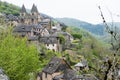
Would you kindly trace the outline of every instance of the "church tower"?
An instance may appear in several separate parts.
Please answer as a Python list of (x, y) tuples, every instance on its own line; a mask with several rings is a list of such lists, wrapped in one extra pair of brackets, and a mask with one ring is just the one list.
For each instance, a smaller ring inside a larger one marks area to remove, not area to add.
[(25, 17), (27, 14), (26, 8), (25, 7), (23, 3), (21, 10), (20, 11), (20, 23), (23, 23), (21, 24), (25, 23)]
[(41, 21), (40, 14), (38, 11), (37, 7), (36, 7), (34, 3), (31, 10), (31, 17), (32, 15), (31, 22), (35, 24), (36, 24)]
[(26, 9), (23, 3), (21, 10), (20, 11), (20, 16), (25, 16), (27, 12), (26, 13)]

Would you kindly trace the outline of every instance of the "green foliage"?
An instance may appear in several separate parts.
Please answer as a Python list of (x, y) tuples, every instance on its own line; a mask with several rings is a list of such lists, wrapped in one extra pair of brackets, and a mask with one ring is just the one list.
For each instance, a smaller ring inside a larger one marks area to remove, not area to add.
[(1, 2), (0, 0), (0, 11), (1, 13), (10, 14), (18, 15), (19, 14), (20, 8), (17, 6), (10, 4), (6, 2)]
[(77, 33), (73, 33), (72, 36), (76, 39), (81, 39), (82, 37), (82, 35)]
[(66, 41), (64, 36), (63, 35), (59, 35), (60, 43), (61, 44), (65, 44)]
[(84, 29), (96, 35), (104, 35), (105, 34), (104, 31), (104, 26), (102, 24), (98, 24), (96, 25), (86, 22), (75, 19), (71, 18), (56, 18), (57, 20), (65, 24), (65, 25), (75, 27), (80, 29)]
[[(108, 49), (109, 47), (99, 40), (95, 38), (92, 36), (91, 35), (89, 32), (84, 31), (84, 30), (71, 27), (69, 27), (68, 26), (67, 31), (72, 34), (75, 40), (72, 41), (72, 44), (74, 44), (77, 46), (73, 49), (72, 48), (71, 54), (73, 50), (74, 51), (74, 56), (73, 54), (69, 56), (70, 60), (70, 61), (72, 64), (72, 66), (77, 63), (81, 60), (78, 56), (81, 56), (87, 60), (88, 64), (88, 65), (90, 68), (87, 72), (87, 73), (96, 75), (97, 76), (101, 77), (101, 79), (101, 80), (104, 78), (102, 78), (104, 75), (99, 72), (100, 68), (101, 68), (101, 64), (103, 64), (102, 61), (105, 56), (106, 58), (106, 54), (108, 56), (110, 56), (111, 51)], [(85, 71), (84, 74), (86, 73)], [(80, 37), (80, 41), (79, 39)], [(80, 35), (82, 36), (79, 36)], [(82, 72), (83, 74), (83, 71)]]
[(48, 64), (52, 57), (57, 56), (57, 57), (61, 57), (61, 54), (57, 52), (53, 52), (55, 51), (45, 49), (46, 51), (45, 50), (45, 55), (43, 56), (44, 55), (39, 55), (39, 59), (41, 64), (40, 63), (39, 71), (43, 71), (41, 70)]
[[(31, 45), (27, 46), (26, 42), (26, 38), (22, 39), (20, 38), (16, 38), (12, 36), (10, 32), (6, 32), (8, 33), (5, 33), (1, 35), (0, 36), (3, 36), (0, 39), (0, 67), (2, 67), (6, 72), (10, 78), (12, 80), (29, 80), (30, 78), (30, 76), (29, 76), (31, 73), (34, 74), (36, 73), (40, 63), (39, 62), (39, 58), (37, 50), (35, 46), (33, 45)], [(8, 35), (5, 35), (6, 34)]]

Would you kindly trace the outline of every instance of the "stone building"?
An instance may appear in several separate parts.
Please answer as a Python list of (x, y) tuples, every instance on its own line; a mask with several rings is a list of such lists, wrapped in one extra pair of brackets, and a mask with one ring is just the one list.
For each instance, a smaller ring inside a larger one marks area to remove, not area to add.
[(41, 17), (39, 11), (38, 13), (37, 7), (33, 4), (32, 8), (30, 12), (31, 13), (28, 13), (24, 5), (22, 7), (20, 11), (19, 22), (19, 23), (24, 24), (28, 24), (29, 25), (33, 24), (37, 24), (41, 21)]
[(60, 45), (59, 38), (60, 37), (52, 35), (48, 35), (46, 36), (42, 36), (39, 38), (39, 42), (44, 44), (47, 49), (54, 51), (60, 51), (61, 49)]
[(63, 74), (64, 71), (68, 69), (72, 69), (68, 63), (67, 65), (67, 62), (63, 59), (55, 57), (53, 57), (50, 61), (45, 67), (41, 73), (41, 74), (37, 76), (37, 80), (53, 80), (54, 77), (59, 75)]

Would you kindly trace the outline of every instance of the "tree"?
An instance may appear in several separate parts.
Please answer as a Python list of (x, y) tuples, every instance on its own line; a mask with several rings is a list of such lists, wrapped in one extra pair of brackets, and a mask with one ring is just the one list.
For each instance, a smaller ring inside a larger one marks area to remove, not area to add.
[(82, 37), (82, 35), (78, 33), (73, 33), (72, 36), (76, 39), (81, 39)]
[(120, 78), (115, 74), (117, 73), (118, 74), (117, 70), (116, 72), (118, 65), (119, 67), (120, 63), (118, 62), (120, 62), (118, 52), (119, 54), (120, 46), (120, 37), (119, 30), (118, 32), (116, 26), (113, 25), (113, 23), (112, 21), (112, 25), (108, 25), (105, 19), (100, 6), (98, 6), (98, 7), (100, 11), (103, 22), (103, 23), (105, 26), (106, 30), (111, 36), (111, 43), (110, 43), (112, 47), (112, 52), (113, 52), (112, 56), (108, 57), (107, 58), (107, 59), (104, 64), (105, 65), (107, 65), (107, 69), (108, 70), (104, 71), (105, 75), (104, 80), (117, 80)]
[[(39, 68), (39, 63), (40, 65), (38, 53), (36, 47), (33, 45), (29, 45), (29, 47), (26, 43), (27, 39), (26, 41), (26, 38), (22, 39), (20, 38), (16, 38), (11, 35), (11, 32), (6, 32), (8, 33), (5, 33), (1, 35), (0, 36), (4, 36), (0, 38), (0, 67), (1, 67), (5, 70), (7, 74), (10, 78), (12, 80), (29, 80), (30, 78), (30, 74), (34, 74), (36, 73), (38, 68)], [(8, 35), (5, 35), (6, 34)], [(4, 37), (5, 36), (7, 37)]]

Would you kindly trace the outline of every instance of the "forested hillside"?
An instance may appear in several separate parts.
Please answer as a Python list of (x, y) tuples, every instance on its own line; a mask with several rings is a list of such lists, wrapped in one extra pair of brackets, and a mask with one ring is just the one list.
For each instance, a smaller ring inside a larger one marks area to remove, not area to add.
[[(59, 35), (59, 39), (57, 36), (57, 39), (61, 42), (59, 46), (62, 46), (62, 50), (60, 51), (56, 51), (45, 48), (47, 47), (41, 43), (40, 43), (36, 45), (33, 41), (33, 43), (28, 40), (27, 41), (27, 36), (23, 38), (24, 37), (17, 36), (13, 36), (13, 28), (16, 26), (11, 25), (6, 23), (5, 19), (6, 18), (1, 15), (0, 16), (0, 68), (4, 69), (6, 74), (7, 74), (10, 79), (11, 80), (35, 80), (37, 75), (37, 73), (42, 72), (44, 68), (47, 64), (51, 67), (49, 67), (50, 69), (53, 65), (53, 62), (52, 64), (48, 64), (48, 63), (54, 56), (66, 60), (66, 63), (70, 66), (72, 70), (75, 70), (75, 65), (83, 60), (85, 60), (85, 61), (87, 68), (83, 68), (83, 64), (82, 67), (82, 69), (78, 70), (75, 71), (78, 73), (76, 74), (84, 77), (86, 73), (89, 77), (92, 75), (96, 76), (98, 78), (94, 80), (109, 80), (107, 79), (112, 80), (108, 77), (114, 76), (111, 74), (115, 74), (115, 76), (118, 76), (119, 70), (118, 72), (119, 66), (119, 54), (120, 51), (118, 49), (118, 54), (114, 54), (115, 52), (113, 47), (109, 44), (104, 43), (90, 34), (89, 31), (95, 34), (99, 35), (103, 35), (104, 33), (104, 29), (102, 25), (93, 25), (89, 23), (77, 21), (70, 19), (71, 20), (65, 23), (69, 26), (67, 28), (66, 26), (63, 32), (69, 33), (69, 36), (72, 35), (72, 39), (73, 39), (69, 44), (65, 44), (67, 41), (63, 35)], [(18, 15), (19, 11), (19, 7), (13, 5), (5, 2), (0, 2), (0, 12), (2, 13)], [(63, 20), (59, 22), (66, 22)], [(53, 21), (53, 26), (55, 23), (55, 21)], [(118, 47), (120, 45), (118, 45), (114, 47)], [(83, 28), (87, 29), (86, 30), (82, 29)], [(91, 80), (89, 79), (84, 79), (87, 80)], [(77, 24), (78, 25), (80, 26), (77, 27)], [(77, 28), (79, 27), (83, 27), (81, 28)], [(58, 20), (57, 18), (56, 22)], [(41, 37), (39, 36), (38, 36), (39, 38)], [(114, 32), (109, 32), (112, 33)], [(114, 56), (117, 55), (118, 55), (118, 56)], [(113, 63), (116, 62), (115, 64)]]
[[(78, 19), (68, 18), (56, 18), (56, 20), (57, 20), (64, 23), (65, 24), (69, 26), (77, 27), (78, 28), (82, 28), (90, 32), (95, 35), (103, 36), (107, 34), (106, 33), (105, 30), (106, 32), (105, 27), (102, 23), (100, 24), (92, 24), (84, 21), (76, 20)], [(119, 25), (120, 27), (120, 22), (108, 22), (108, 25), (113, 25), (119, 28), (120, 28)]]
[(19, 7), (12, 4), (8, 4), (10, 3), (0, 1), (0, 11), (1, 13), (10, 14), (18, 15), (19, 13), (20, 8)]
[(82, 28), (96, 35), (104, 35), (105, 34), (104, 29), (104, 28), (103, 24), (100, 24), (96, 25), (86, 22), (75, 19), (71, 18), (55, 18), (59, 21), (62, 22), (67, 25), (70, 26), (77, 27), (78, 28)]

